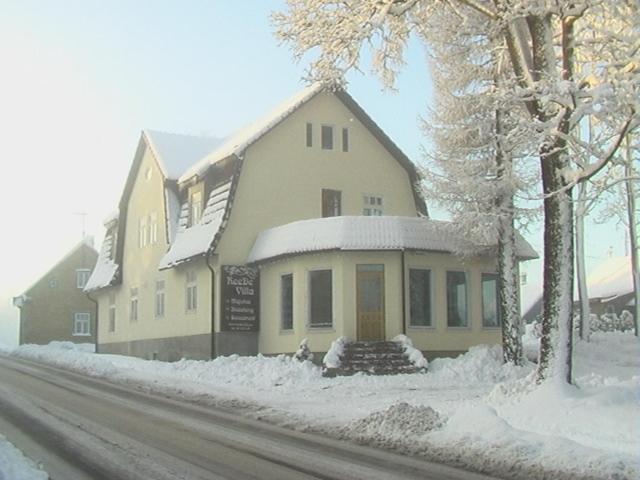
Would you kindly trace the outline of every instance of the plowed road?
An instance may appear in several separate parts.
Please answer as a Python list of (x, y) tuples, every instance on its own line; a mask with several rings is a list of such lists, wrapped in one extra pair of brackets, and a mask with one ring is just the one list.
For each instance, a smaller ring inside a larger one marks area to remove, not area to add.
[(118, 385), (36, 363), (0, 356), (0, 431), (29, 456), (41, 462), (54, 480), (92, 479), (127, 480), (148, 479), (342, 479), (464, 479), (475, 480), (490, 478), (417, 459), (314, 435), (287, 430), (221, 410), (140, 392), (133, 387)]

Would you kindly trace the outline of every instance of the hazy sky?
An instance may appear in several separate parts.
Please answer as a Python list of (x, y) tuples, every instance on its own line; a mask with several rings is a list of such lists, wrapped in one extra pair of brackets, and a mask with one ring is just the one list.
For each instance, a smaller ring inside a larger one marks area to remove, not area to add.
[[(115, 209), (143, 127), (179, 133), (226, 135), (247, 124), (301, 88), (305, 65), (295, 65), (287, 48), (277, 44), (268, 15), (285, 4), (278, 0), (246, 0), (239, 2), (216, 0), (153, 1), (149, 0), (58, 0), (0, 0), (0, 161), (4, 180), (0, 192), (0, 217), (3, 224), (0, 247), (0, 343), (15, 344), (18, 310), (11, 306), (11, 298), (23, 292), (81, 240), (82, 224), (80, 213), (87, 213), (86, 231), (102, 241), (102, 219)], [(430, 96), (430, 81), (423, 51), (416, 42), (408, 51), (406, 68), (397, 85), (398, 93), (383, 92), (379, 81), (371, 75), (351, 75), (349, 92), (412, 159), (419, 162), (421, 145), (428, 146), (419, 129), (419, 116), (425, 114)], [(603, 258), (611, 245), (615, 254), (624, 254), (623, 232), (617, 228), (591, 228), (589, 253), (593, 261)], [(527, 237), (540, 252), (540, 233), (535, 231)], [(536, 278), (536, 265), (530, 265), (531, 277)]]

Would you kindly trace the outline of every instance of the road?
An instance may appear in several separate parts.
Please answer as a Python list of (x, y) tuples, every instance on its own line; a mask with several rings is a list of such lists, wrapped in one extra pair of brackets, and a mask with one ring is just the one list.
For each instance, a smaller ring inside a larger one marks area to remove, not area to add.
[(35, 460), (41, 462), (54, 480), (95, 479), (122, 480), (227, 479), (338, 479), (342, 480), (423, 479), (478, 480), (491, 478), (410, 457), (278, 427), (223, 410), (142, 392), (132, 386), (115, 384), (33, 362), (0, 356), (0, 432)]

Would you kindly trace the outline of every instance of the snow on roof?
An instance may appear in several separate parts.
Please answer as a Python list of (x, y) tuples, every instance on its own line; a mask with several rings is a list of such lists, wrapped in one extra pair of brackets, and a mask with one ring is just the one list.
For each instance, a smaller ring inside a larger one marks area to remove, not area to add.
[(223, 140), (213, 137), (188, 135), (169, 133), (146, 129), (143, 133), (166, 178), (175, 180), (179, 178), (186, 170), (207, 155), (213, 151), (221, 144)]
[(115, 247), (114, 242), (114, 238), (115, 228), (108, 230), (104, 240), (95, 266), (84, 288), (85, 293), (102, 288), (111, 284), (118, 270), (118, 266), (114, 261), (112, 251)]
[(175, 236), (175, 240), (168, 251), (160, 261), (159, 269), (165, 269), (179, 264), (195, 256), (206, 254), (223, 221), (232, 182), (227, 182), (211, 191), (201, 219), (198, 223), (189, 227), (188, 220), (190, 215), (188, 202), (183, 203), (179, 217), (179, 222)]
[(631, 269), (631, 259), (628, 257), (616, 257), (610, 258), (599, 264), (587, 278), (587, 286), (588, 294), (590, 299), (618, 297), (633, 292), (633, 285)]
[(255, 122), (240, 130), (231, 136), (217, 148), (204, 158), (191, 167), (179, 178), (179, 182), (183, 182), (189, 179), (195, 175), (201, 176), (207, 170), (209, 166), (232, 155), (241, 155), (243, 151), (260, 138), (303, 104), (309, 100), (324, 88), (322, 83), (317, 83), (305, 88), (282, 103), (268, 114)]
[[(298, 221), (262, 231), (258, 236), (249, 255), (248, 262), (253, 263), (288, 255), (331, 250), (416, 250), (450, 252), (458, 251), (472, 246), (469, 242), (453, 232), (451, 223), (432, 220), (418, 217), (372, 216), (341, 216)], [(518, 240), (517, 253), (520, 258), (534, 258), (538, 255), (521, 236)]]

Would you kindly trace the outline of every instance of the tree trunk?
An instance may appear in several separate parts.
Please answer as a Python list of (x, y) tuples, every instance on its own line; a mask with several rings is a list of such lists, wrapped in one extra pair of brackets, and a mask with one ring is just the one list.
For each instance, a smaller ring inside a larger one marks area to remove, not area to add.
[(563, 188), (564, 181), (561, 173), (565, 163), (562, 158), (566, 152), (562, 141), (557, 141), (541, 154), (541, 166), (544, 192), (548, 195), (544, 202), (545, 225), (544, 238), (544, 270), (542, 334), (537, 374), (539, 383), (547, 378), (571, 383), (572, 355), (572, 330), (573, 252), (573, 222), (571, 190), (553, 194)]
[(587, 186), (585, 182), (580, 185), (575, 218), (576, 218), (575, 234), (576, 246), (576, 270), (578, 289), (580, 308), (580, 327), (579, 331), (581, 339), (588, 341), (590, 337), (590, 306), (586, 281), (585, 250), (584, 252), (585, 229), (584, 223), (586, 212), (586, 201)]
[(633, 288), (635, 305), (634, 324), (635, 337), (639, 335), (640, 299), (640, 270), (638, 250), (637, 220), (636, 215), (636, 198), (635, 187), (632, 178), (634, 174), (629, 136), (627, 136), (626, 154), (625, 175), (629, 180), (626, 181), (627, 209), (630, 244), (630, 252), (632, 267)]
[(512, 362), (516, 365), (522, 365), (523, 361), (522, 330), (519, 304), (518, 285), (519, 280), (518, 275), (517, 261), (515, 251), (515, 231), (513, 217), (513, 210), (512, 206), (501, 212), (500, 218), (498, 252), (499, 270), (499, 288), (500, 310), (502, 329), (503, 356), (506, 363)]

